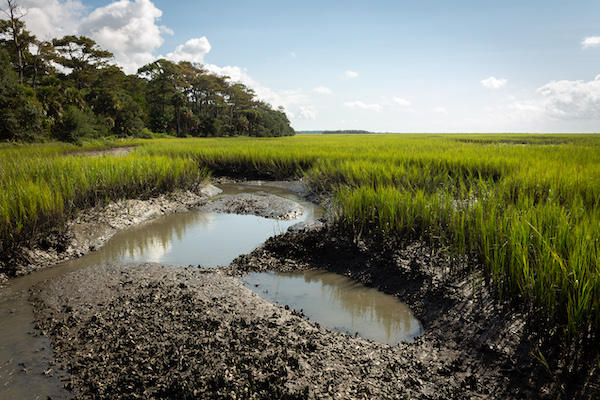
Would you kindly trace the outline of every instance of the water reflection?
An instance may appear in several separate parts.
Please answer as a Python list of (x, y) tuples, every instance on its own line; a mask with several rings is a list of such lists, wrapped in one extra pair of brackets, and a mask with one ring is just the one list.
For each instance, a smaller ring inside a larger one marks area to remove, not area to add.
[[(64, 390), (58, 377), (44, 374), (51, 367), (52, 351), (46, 338), (29, 334), (34, 331), (32, 310), (28, 300), (28, 288), (44, 280), (106, 261), (151, 261), (183, 266), (200, 265), (211, 267), (229, 264), (237, 255), (249, 253), (271, 236), (286, 231), (290, 225), (319, 218), (323, 212), (312, 204), (288, 191), (264, 186), (224, 185), (225, 194), (235, 194), (239, 192), (266, 191), (298, 202), (307, 210), (301, 219), (290, 221), (280, 221), (253, 216), (211, 213), (195, 211), (165, 216), (144, 224), (126, 229), (116, 234), (99, 250), (86, 255), (11, 281), (10, 286), (0, 290), (0, 391), (0, 399), (10, 399), (50, 397), (60, 399), (69, 398), (70, 394)], [(353, 333), (358, 331), (361, 336), (386, 343), (394, 344), (401, 340), (408, 340), (421, 332), (418, 321), (404, 317), (411, 312), (395, 299), (364, 287), (338, 275), (314, 272), (304, 274), (259, 274), (250, 279), (261, 284), (256, 289), (260, 292), (267, 290), (276, 297), (269, 300), (287, 304), (306, 313), (310, 318), (329, 328)]]
[(302, 273), (263, 273), (251, 274), (246, 278), (247, 286), (267, 300), (281, 304), (285, 304), (297, 310), (302, 310), (311, 319), (328, 328), (352, 334), (356, 333), (365, 338), (393, 345), (402, 341), (409, 342), (422, 333), (421, 325), (406, 305), (395, 298), (384, 294), (376, 289), (367, 287), (344, 276), (321, 270), (315, 270)]
[(195, 210), (182, 214), (176, 214), (162, 217), (148, 224), (127, 230), (126, 234), (115, 236), (100, 252), (105, 252), (105, 260), (136, 261), (151, 261), (183, 266), (200, 264), (206, 267), (213, 267), (227, 265), (236, 257), (250, 252), (260, 245), (270, 236), (281, 233), (298, 221), (277, 221), (250, 215), (218, 214), (204, 212)]

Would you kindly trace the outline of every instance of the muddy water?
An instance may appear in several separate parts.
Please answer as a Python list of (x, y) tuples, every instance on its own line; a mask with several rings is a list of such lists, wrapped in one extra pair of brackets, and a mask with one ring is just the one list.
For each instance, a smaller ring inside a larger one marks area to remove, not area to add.
[[(264, 186), (224, 185), (221, 196), (260, 191), (278, 195), (301, 203), (307, 212), (299, 219), (292, 221), (279, 221), (255, 216), (211, 213), (196, 211), (165, 216), (144, 224), (126, 229), (112, 237), (104, 247), (83, 257), (13, 280), (9, 287), (0, 289), (0, 399), (41, 398), (64, 399), (73, 397), (71, 393), (63, 388), (62, 378), (65, 374), (54, 364), (49, 341), (35, 333), (32, 310), (28, 300), (28, 289), (41, 281), (105, 261), (150, 261), (182, 266), (197, 265), (212, 267), (229, 264), (238, 255), (248, 253), (272, 236), (285, 231), (291, 225), (319, 217), (321, 212), (310, 203), (288, 191)], [(302, 309), (313, 320), (333, 329), (353, 333), (358, 332), (361, 336), (386, 343), (395, 343), (400, 340), (409, 340), (421, 328), (403, 304), (376, 291), (367, 295), (368, 290), (350, 282), (333, 283), (340, 276), (319, 272), (300, 275), (257, 274), (252, 276), (263, 296), (267, 294), (278, 296), (269, 300), (287, 304), (298, 310)], [(331, 306), (332, 312), (317, 314), (312, 309), (326, 310)], [(303, 300), (283, 297), (287, 295)], [(305, 302), (310, 299), (314, 305)], [(342, 314), (347, 317), (338, 319)]]
[(408, 306), (391, 296), (386, 295), (374, 288), (367, 287), (339, 274), (321, 270), (315, 270), (298, 273), (264, 273), (252, 274), (244, 278), (246, 286), (271, 302), (289, 306), (297, 311), (301, 311), (310, 319), (319, 323), (326, 328), (393, 345), (402, 341), (409, 342), (422, 333), (422, 326), (412, 313)]

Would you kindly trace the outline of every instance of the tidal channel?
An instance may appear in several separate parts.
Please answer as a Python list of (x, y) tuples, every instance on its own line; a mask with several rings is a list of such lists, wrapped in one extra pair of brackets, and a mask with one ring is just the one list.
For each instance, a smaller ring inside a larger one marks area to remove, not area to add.
[[(28, 289), (44, 280), (106, 261), (145, 262), (156, 262), (186, 267), (190, 265), (209, 267), (226, 266), (239, 255), (249, 253), (270, 237), (286, 231), (291, 225), (316, 219), (323, 212), (309, 202), (289, 191), (274, 187), (231, 184), (222, 186), (223, 191), (219, 197), (243, 193), (266, 192), (298, 202), (306, 209), (301, 218), (290, 221), (277, 220), (249, 215), (214, 213), (195, 210), (161, 217), (149, 222), (123, 230), (112, 237), (100, 250), (11, 281), (9, 286), (0, 289), (0, 399), (40, 398), (64, 399), (73, 397), (71, 393), (63, 388), (64, 383), (48, 370), (52, 368), (53, 356), (49, 341), (36, 333), (33, 321), (33, 311), (28, 299)], [(422, 327), (405, 304), (392, 297), (339, 275), (321, 270), (299, 273), (255, 273), (243, 278), (245, 285), (265, 299), (301, 311), (311, 320), (327, 328), (393, 345), (401, 341), (411, 341), (422, 332)]]

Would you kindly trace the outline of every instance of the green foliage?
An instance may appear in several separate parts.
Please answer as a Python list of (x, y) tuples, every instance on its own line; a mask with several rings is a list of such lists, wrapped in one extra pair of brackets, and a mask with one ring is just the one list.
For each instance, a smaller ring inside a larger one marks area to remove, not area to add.
[[(74, 145), (30, 145), (25, 147), (17, 146), (0, 146), (0, 185), (3, 189), (0, 193), (0, 253), (3, 257), (8, 256), (21, 246), (41, 240), (48, 231), (59, 228), (78, 210), (122, 198), (147, 198), (179, 188), (186, 189), (194, 188), (207, 175), (206, 171), (200, 169), (191, 161), (179, 158), (148, 156), (133, 154), (122, 156), (100, 156), (83, 153)], [(92, 149), (105, 146), (100, 141), (83, 148)]]
[[(109, 65), (114, 55), (99, 47), (92, 39), (82, 36), (67, 36), (46, 42), (39, 41), (26, 30), (22, 21), (18, 17), (10, 21), (0, 20), (0, 59), (0, 112), (1, 118), (0, 139), (30, 142), (50, 138), (63, 141), (75, 142), (87, 137), (94, 138), (110, 135), (121, 138), (138, 136), (147, 128), (162, 135), (219, 137), (224, 136), (282, 136), (295, 134), (284, 113), (254, 99), (254, 92), (240, 83), (231, 83), (227, 77), (210, 74), (202, 66), (188, 62), (175, 63), (162, 59), (140, 68), (137, 75), (126, 76), (116, 65)], [(61, 66), (59, 73), (55, 68), (56, 64)], [(36, 55), (29, 51), (36, 48)], [(250, 122), (248, 115), (255, 117)]]
[(25, 88), (18, 83), (18, 74), (11, 69), (5, 52), (0, 48), (0, 140), (7, 141), (7, 140), (32, 141), (44, 135), (43, 122), (43, 112), (32, 91)]
[(90, 109), (82, 110), (73, 105), (68, 104), (65, 108), (59, 120), (52, 130), (52, 136), (61, 141), (75, 143), (84, 138), (96, 138), (106, 136), (108, 132), (105, 126), (99, 123), (95, 114)]

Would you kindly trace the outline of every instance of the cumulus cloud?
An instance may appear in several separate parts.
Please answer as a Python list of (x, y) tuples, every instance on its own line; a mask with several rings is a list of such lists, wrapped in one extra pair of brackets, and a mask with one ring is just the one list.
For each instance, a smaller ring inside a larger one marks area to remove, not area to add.
[(395, 97), (393, 97), (393, 101), (397, 104), (404, 107), (407, 107), (411, 105), (411, 102), (403, 98)]
[(592, 47), (596, 47), (600, 46), (600, 36), (592, 36), (590, 37), (586, 37), (582, 42), (582, 47), (585, 49)]
[(312, 91), (317, 93), (324, 94), (332, 94), (332, 90), (328, 88), (323, 86), (319, 86), (312, 89)]
[(74, 34), (77, 30), (81, 18), (87, 10), (85, 6), (78, 0), (68, 0), (64, 1), (54, 0), (23, 0), (19, 3), (26, 14), (23, 19), (28, 29), (40, 39), (44, 40), (52, 38), (62, 37), (66, 35)]
[(352, 102), (345, 102), (344, 105), (345, 106), (349, 108), (356, 109), (363, 109), (378, 112), (382, 109), (381, 108), (380, 104), (375, 103), (369, 104), (367, 104), (361, 101), (354, 101)]
[(507, 79), (498, 79), (492, 76), (486, 79), (480, 81), (483, 86), (490, 89), (499, 89), (503, 87), (507, 82)]
[(167, 28), (156, 25), (163, 13), (149, 0), (120, 0), (95, 10), (86, 18), (82, 20), (78, 30), (79, 34), (91, 37), (103, 48), (110, 50), (114, 53), (116, 62), (123, 68), (126, 73), (135, 73), (139, 67), (155, 60), (154, 51), (162, 45), (164, 41), (162, 34), (172, 32)]
[(316, 110), (314, 106), (306, 106), (308, 107), (299, 106), (300, 112), (297, 118), (300, 119), (306, 119), (315, 120), (317, 117), (318, 112)]
[(166, 58), (175, 62), (186, 61), (200, 63), (204, 63), (204, 57), (211, 49), (211, 45), (206, 37), (189, 39), (184, 45), (179, 45), (174, 52), (168, 54)]
[(115, 62), (122, 67), (126, 73), (135, 73), (138, 68), (157, 59), (153, 54), (164, 42), (163, 35), (174, 33), (168, 28), (157, 24), (163, 13), (149, 0), (119, 0), (102, 7), (97, 8), (88, 14), (89, 9), (77, 0), (23, 0), (22, 5), (27, 12), (24, 20), (31, 31), (40, 38), (55, 38), (67, 35), (80, 35), (87, 36), (93, 39), (104, 49), (111, 51), (115, 56)]
[(359, 74), (356, 72), (349, 70), (345, 72), (346, 77), (349, 78), (357, 78)]
[(418, 112), (413, 108), (411, 106), (412, 103), (408, 100), (407, 99), (394, 96), (393, 98), (392, 96), (392, 104), (394, 104), (398, 106), (400, 106), (400, 112), (405, 113), (412, 113), (414, 114)]
[(600, 74), (592, 81), (586, 82), (582, 80), (572, 81), (565, 80), (559, 81), (552, 81), (536, 90), (540, 97), (533, 100), (513, 103), (510, 107), (514, 110), (525, 114), (532, 118), (584, 119), (595, 119), (600, 118)]
[[(287, 90), (275, 91), (265, 86), (258, 82), (249, 75), (246, 70), (236, 66), (230, 66), (220, 67), (213, 64), (204, 64), (205, 69), (214, 74), (222, 76), (228, 76), (231, 82), (239, 82), (254, 90), (256, 97), (270, 104), (274, 107), (283, 107), (290, 118), (294, 118), (294, 114), (289, 110), (295, 106), (308, 104), (308, 95), (299, 90)], [(303, 114), (301, 109), (300, 114)]]
[(438, 114), (444, 115), (448, 114), (448, 111), (443, 107), (435, 107), (433, 111)]

